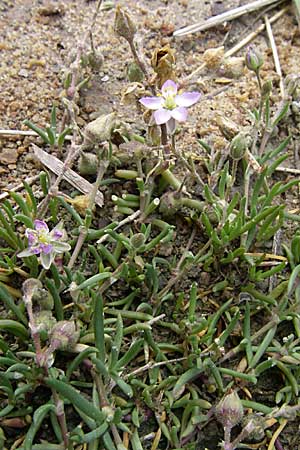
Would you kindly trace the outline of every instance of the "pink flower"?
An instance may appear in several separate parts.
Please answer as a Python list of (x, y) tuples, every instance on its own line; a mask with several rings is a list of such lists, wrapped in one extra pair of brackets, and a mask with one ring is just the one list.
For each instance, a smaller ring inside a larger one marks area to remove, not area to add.
[(25, 234), (28, 240), (28, 248), (18, 254), (19, 257), (26, 257), (34, 255), (40, 255), (41, 264), (45, 269), (49, 269), (57, 254), (60, 254), (70, 250), (72, 246), (60, 240), (63, 238), (63, 232), (60, 228), (55, 228), (50, 232), (46, 222), (38, 219), (34, 221), (34, 229), (26, 228)]
[(146, 108), (156, 111), (152, 114), (157, 125), (165, 124), (176, 121), (181, 122), (186, 121), (188, 113), (187, 107), (191, 106), (199, 100), (201, 94), (198, 92), (188, 92), (180, 94), (177, 94), (178, 88), (176, 83), (171, 80), (167, 80), (163, 85), (161, 91), (161, 95), (154, 97), (144, 97), (139, 100)]

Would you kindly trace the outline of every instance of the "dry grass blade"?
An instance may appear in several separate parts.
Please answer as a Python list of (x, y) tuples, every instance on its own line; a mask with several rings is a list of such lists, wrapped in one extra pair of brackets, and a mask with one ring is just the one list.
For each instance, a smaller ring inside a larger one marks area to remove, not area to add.
[(293, 0), (293, 3), (295, 15), (297, 19), (299, 29), (300, 31), (300, 0)]
[(181, 29), (177, 30), (172, 34), (175, 36), (182, 36), (199, 31), (202, 31), (221, 24), (226, 21), (230, 21), (235, 19), (243, 15), (254, 11), (261, 8), (271, 5), (276, 5), (282, 2), (282, 0), (258, 0), (253, 2), (230, 10), (216, 16), (211, 17), (203, 22), (199, 22), (193, 25), (185, 27)]
[(267, 16), (264, 16), (265, 26), (266, 24), (266, 29), (270, 43), (272, 51), (275, 68), (278, 75), (280, 79), (280, 90), (282, 98), (284, 98), (284, 86), (282, 72), (278, 53), (277, 48), (272, 30), (272, 28), (269, 20)]
[[(34, 131), (18, 130), (0, 129), (0, 135), (1, 137), (20, 136), (33, 136), (38, 137), (39, 135)], [(71, 140), (71, 135), (67, 135), (66, 137), (65, 135), (65, 140)]]
[[(254, 39), (260, 33), (265, 30), (266, 26), (263, 22), (261, 25), (257, 27), (254, 31), (249, 34), (232, 48), (225, 52), (224, 57), (229, 57), (235, 54), (241, 49)], [(275, 22), (281, 17), (283, 16), (288, 9), (289, 8), (285, 7), (283, 9), (279, 11), (275, 14), (269, 19), (269, 23), (271, 24)], [(186, 77), (185, 81), (193, 78), (197, 75), (206, 67), (206, 63), (204, 62), (196, 69), (191, 74)]]
[[(57, 175), (60, 175), (63, 168), (63, 164), (60, 160), (53, 156), (47, 153), (37, 146), (33, 144), (34, 152), (35, 155), (41, 163)], [(64, 179), (81, 192), (85, 194), (90, 194), (94, 186), (86, 180), (71, 169), (67, 169), (63, 175), (63, 179)], [(95, 202), (98, 206), (103, 207), (103, 197), (102, 193), (98, 191), (96, 195)]]

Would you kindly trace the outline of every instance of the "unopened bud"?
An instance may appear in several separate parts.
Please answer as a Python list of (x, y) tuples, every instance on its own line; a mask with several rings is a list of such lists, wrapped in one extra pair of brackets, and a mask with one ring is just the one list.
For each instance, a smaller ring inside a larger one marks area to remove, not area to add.
[(25, 280), (22, 287), (23, 291), (23, 300), (25, 304), (30, 303), (32, 302), (32, 298), (37, 289), (42, 288), (42, 284), (39, 279), (30, 278), (26, 280)]
[(65, 349), (72, 348), (76, 344), (80, 334), (76, 330), (75, 323), (72, 321), (59, 321), (52, 329), (50, 339), (50, 346), (53, 350), (56, 349), (67, 350)]
[(136, 62), (132, 62), (128, 64), (126, 71), (127, 76), (130, 82), (141, 82), (144, 78), (144, 74), (139, 66)]
[(112, 407), (108, 405), (103, 407), (102, 406), (102, 411), (104, 414), (106, 418), (107, 423), (108, 422), (111, 422), (113, 420), (114, 416), (114, 411)]
[(77, 196), (73, 199), (67, 199), (68, 203), (71, 203), (77, 211), (78, 211), (80, 215), (85, 216), (87, 212), (87, 210), (90, 206), (90, 196), (87, 194), (83, 195), (79, 195)]
[(93, 51), (91, 51), (86, 54), (83, 55), (81, 59), (81, 63), (83, 67), (87, 67), (88, 66), (92, 68), (92, 69), (96, 71), (100, 69), (103, 64), (103, 57), (102, 53)]
[(243, 428), (247, 426), (248, 434), (248, 438), (255, 441), (259, 441), (262, 440), (265, 434), (265, 423), (261, 416), (257, 414), (246, 414), (248, 415), (243, 418), (242, 423)]
[(300, 84), (300, 78), (298, 75), (292, 74), (288, 74), (290, 75), (287, 75), (284, 81), (284, 87), (287, 95), (289, 96), (293, 96), (294, 93)]
[(78, 165), (78, 170), (81, 175), (94, 175), (97, 173), (98, 163), (98, 159), (96, 155), (92, 153), (88, 153), (82, 152), (79, 158)]
[(130, 241), (133, 247), (136, 249), (140, 248), (144, 243), (145, 241), (145, 237), (143, 233), (136, 233), (138, 234), (134, 234), (131, 238)]
[(272, 82), (271, 80), (267, 80), (267, 81), (263, 83), (261, 93), (262, 97), (266, 97), (270, 95), (272, 90)]
[(243, 416), (243, 407), (240, 399), (238, 395), (234, 390), (230, 393), (225, 395), (218, 404), (215, 409), (215, 414), (217, 419), (223, 426), (225, 428), (231, 429), (240, 422)]
[(136, 28), (130, 17), (128, 13), (126, 12), (118, 5), (116, 8), (115, 20), (114, 25), (114, 31), (120, 36), (125, 38), (128, 42), (132, 42), (135, 34), (136, 32)]
[(52, 296), (49, 291), (41, 287), (37, 287), (34, 292), (32, 297), (32, 301), (33, 305), (37, 307), (41, 310), (47, 310), (51, 311), (53, 309), (54, 305), (54, 301)]
[(48, 334), (53, 328), (56, 324), (56, 320), (53, 316), (51, 311), (47, 310), (45, 310), (38, 312), (34, 313), (34, 319), (36, 328), (39, 333), (42, 340), (47, 339), (48, 335)]
[(245, 62), (248, 69), (253, 71), (257, 73), (263, 64), (263, 58), (261, 54), (255, 49), (251, 46), (249, 46), (246, 52), (245, 58)]
[(240, 132), (233, 138), (230, 144), (229, 153), (232, 159), (237, 160), (239, 160), (243, 158), (249, 146), (249, 135), (244, 132)]
[(98, 143), (110, 140), (113, 130), (116, 126), (116, 116), (114, 112), (109, 114), (103, 115), (88, 124), (85, 129), (85, 135), (88, 141), (94, 143)]

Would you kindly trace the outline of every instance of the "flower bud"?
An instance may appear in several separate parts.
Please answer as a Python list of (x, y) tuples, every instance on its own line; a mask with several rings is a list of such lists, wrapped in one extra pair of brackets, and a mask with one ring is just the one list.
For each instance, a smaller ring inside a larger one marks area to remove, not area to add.
[(162, 196), (160, 200), (159, 211), (163, 216), (168, 217), (174, 216), (180, 207), (176, 198), (173, 192), (168, 192)]
[(48, 338), (48, 334), (53, 328), (56, 324), (56, 320), (53, 316), (51, 311), (48, 310), (44, 310), (39, 312), (34, 313), (34, 319), (36, 328), (39, 333), (42, 340), (44, 340)]
[(52, 296), (49, 291), (43, 288), (39, 287), (37, 287), (34, 292), (32, 297), (32, 301), (33, 305), (38, 307), (41, 310), (46, 310), (50, 311), (53, 309), (54, 305), (54, 301)]
[(130, 241), (133, 247), (136, 249), (140, 248), (144, 243), (145, 241), (145, 237), (143, 233), (136, 233), (138, 234), (134, 234), (131, 238)]
[(264, 438), (265, 432), (265, 423), (261, 416), (257, 414), (246, 414), (248, 415), (244, 417), (242, 421), (242, 428), (247, 427), (248, 433), (249, 431), (248, 438), (255, 441), (260, 441)]
[(92, 143), (98, 143), (110, 140), (113, 130), (116, 126), (116, 116), (114, 112), (109, 114), (103, 115), (88, 124), (85, 129), (85, 133), (86, 139)]
[(26, 280), (25, 280), (22, 287), (23, 291), (23, 300), (25, 304), (30, 303), (32, 302), (32, 298), (37, 289), (42, 288), (42, 284), (39, 279), (30, 278)]
[(132, 62), (128, 64), (126, 71), (127, 78), (128, 78), (130, 82), (141, 82), (144, 78), (144, 74), (136, 62)]
[(217, 419), (223, 426), (225, 428), (231, 429), (240, 422), (243, 416), (243, 407), (240, 399), (238, 395), (234, 390), (224, 396), (218, 404), (215, 409), (215, 414)]
[(116, 8), (115, 20), (114, 25), (114, 31), (120, 36), (125, 38), (129, 43), (133, 41), (134, 36), (136, 32), (136, 28), (130, 17), (128, 13), (127, 13), (118, 5)]
[(105, 415), (106, 419), (107, 422), (111, 422), (113, 420), (114, 416), (114, 411), (112, 407), (108, 405), (102, 407), (102, 413)]
[(96, 155), (92, 153), (88, 153), (82, 152), (79, 158), (78, 165), (78, 170), (81, 175), (94, 175), (97, 173), (98, 163), (98, 159)]
[(54, 350), (58, 349), (65, 350), (72, 347), (76, 344), (80, 334), (76, 331), (75, 322), (71, 321), (59, 321), (52, 329), (50, 339), (50, 347)]
[(300, 84), (299, 82), (300, 78), (298, 75), (292, 74), (288, 74), (290, 75), (287, 75), (284, 81), (284, 85), (286, 93), (289, 96), (293, 96), (294, 93), (297, 88), (298, 88)]
[(81, 216), (85, 216), (88, 208), (89, 208), (90, 198), (91, 197), (87, 194), (83, 195), (79, 195), (75, 197), (72, 199), (67, 199), (68, 203), (71, 203)]
[(176, 80), (175, 65), (175, 53), (173, 49), (171, 49), (169, 45), (163, 47), (158, 49), (155, 49), (151, 58), (151, 65), (153, 69), (157, 75), (157, 85), (161, 88), (164, 83), (168, 80)]
[(267, 81), (263, 83), (261, 93), (262, 97), (264, 97), (264, 98), (270, 95), (272, 90), (272, 82), (271, 80), (267, 80)]
[(245, 62), (248, 69), (253, 71), (257, 73), (263, 64), (263, 58), (261, 54), (255, 49), (251, 46), (249, 46), (246, 52), (245, 58)]
[(243, 158), (249, 146), (249, 135), (243, 132), (240, 132), (233, 138), (230, 144), (229, 153), (232, 159), (237, 160), (239, 160)]
[(94, 51), (90, 51), (82, 56), (81, 61), (82, 66), (85, 67), (89, 66), (90, 67), (95, 71), (99, 71), (101, 67), (103, 64), (103, 57), (102, 53), (98, 52)]

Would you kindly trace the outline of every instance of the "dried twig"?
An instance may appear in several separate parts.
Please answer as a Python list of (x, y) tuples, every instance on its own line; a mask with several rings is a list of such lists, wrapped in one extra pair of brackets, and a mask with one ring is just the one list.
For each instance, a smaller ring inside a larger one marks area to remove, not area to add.
[(278, 75), (280, 79), (280, 90), (282, 98), (284, 98), (284, 86), (282, 72), (278, 53), (277, 48), (272, 30), (272, 28), (269, 20), (266, 14), (264, 17), (266, 28), (272, 51), (276, 72)]
[[(141, 213), (141, 212), (139, 209), (132, 214), (128, 216), (124, 219), (118, 223), (118, 224), (114, 229), (114, 231), (131, 222), (137, 218)], [(108, 234), (105, 234), (95, 243), (99, 244), (103, 243), (109, 236)]]
[(293, 0), (293, 3), (295, 15), (298, 23), (299, 30), (300, 32), (300, 0)]
[(278, 166), (275, 170), (279, 172), (289, 173), (291, 174), (300, 175), (300, 169), (290, 168), (286, 167)]
[[(24, 188), (24, 184), (22, 183), (21, 183), (12, 188), (6, 187), (7, 191), (1, 193), (0, 196), (0, 201), (8, 197), (9, 197), (10, 192), (16, 192)], [(25, 179), (26, 183), (30, 185), (39, 179), (39, 174), (32, 177), (28, 178)]]
[(266, 6), (280, 4), (284, 0), (258, 0), (253, 2), (230, 10), (216, 16), (211, 17), (203, 22), (199, 22), (193, 25), (185, 27), (181, 29), (177, 30), (172, 34), (175, 36), (182, 36), (199, 31), (205, 30), (223, 23), (226, 21), (230, 21), (235, 19), (245, 14), (249, 13)]
[[(69, 182), (70, 184), (81, 192), (85, 194), (90, 194), (94, 186), (86, 180), (68, 167), (64, 172), (63, 170), (64, 164), (60, 160), (53, 156), (47, 153), (37, 146), (33, 144), (34, 152), (35, 155), (39, 160), (44, 165), (58, 176), (62, 174), (62, 178)], [(98, 206), (103, 207), (103, 197), (102, 193), (98, 191), (95, 198), (95, 202)]]
[[(257, 27), (254, 31), (250, 33), (243, 39), (225, 53), (224, 56), (227, 57), (231, 56), (236, 53), (250, 42), (259, 34), (263, 31), (265, 30), (266, 26), (263, 22), (261, 25)], [(269, 23), (271, 24), (275, 22), (286, 13), (289, 8), (288, 7), (284, 7), (269, 19)]]
[[(259, 26), (252, 32), (250, 33), (233, 47), (224, 53), (224, 58), (227, 58), (237, 53), (241, 49), (251, 42), (255, 37), (265, 30), (266, 27), (265, 22)], [(275, 22), (286, 13), (289, 8), (285, 7), (272, 16), (269, 20), (270, 25)], [(205, 62), (192, 72), (192, 73), (186, 77), (184, 81), (190, 80), (200, 73), (206, 66)]]
[[(17, 130), (13, 130), (4, 129), (0, 130), (0, 135), (1, 137), (20, 136), (32, 136), (36, 137), (40, 136), (35, 132), (33, 131)], [(65, 135), (65, 140), (71, 140), (72, 136), (68, 135), (66, 137)]]

